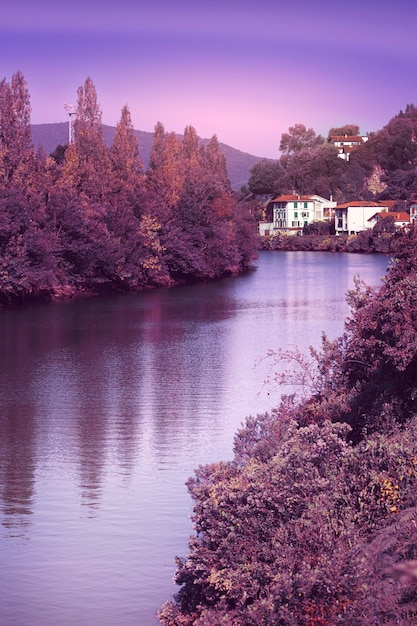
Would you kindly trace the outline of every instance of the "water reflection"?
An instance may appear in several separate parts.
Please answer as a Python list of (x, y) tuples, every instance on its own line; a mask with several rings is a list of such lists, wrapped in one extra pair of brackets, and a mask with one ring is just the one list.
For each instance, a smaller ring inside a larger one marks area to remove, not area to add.
[[(270, 274), (249, 277), (245, 282), (230, 282), (225, 288), (217, 284), (132, 296), (37, 307), (24, 311), (2, 313), (0, 332), (4, 369), (1, 379), (2, 402), (1, 439), (1, 492), (6, 518), (30, 514), (35, 484), (37, 453), (48, 455), (52, 438), (58, 446), (70, 447), (70, 456), (78, 458), (78, 475), (81, 503), (93, 509), (99, 508), (103, 490), (103, 472), (113, 446), (111, 459), (126, 476), (132, 471), (141, 447), (153, 446), (162, 451), (176, 441), (183, 442), (188, 420), (194, 421), (216, 415), (216, 408), (224, 403), (225, 354), (239, 356), (246, 346), (237, 346), (224, 322), (241, 312), (263, 314), (264, 308), (270, 308), (268, 327), (251, 327), (251, 333), (271, 333), (271, 346), (276, 340), (271, 328), (282, 329), (290, 342), (298, 343), (304, 339), (296, 322), (306, 322), (302, 332), (308, 334), (313, 319), (341, 322), (332, 313), (333, 302), (339, 303), (341, 293), (351, 286), (351, 278), (356, 269), (363, 269), (362, 260), (353, 255), (345, 255), (348, 268), (331, 280), (327, 280), (333, 255), (323, 255), (311, 263), (309, 253), (299, 253), (295, 255), (282, 255), (278, 266), (273, 254), (265, 262), (273, 262), (279, 289), (272, 289), (270, 282), (259, 289), (260, 280), (271, 281)], [(252, 278), (258, 282), (257, 293), (264, 300), (261, 305), (252, 289)]]
[(4, 418), (0, 422), (0, 492), (3, 505), (4, 518), (3, 523), (13, 534), (19, 534), (30, 525), (35, 487), (36, 453), (36, 444), (32, 413), (29, 406), (25, 406), (26, 411), (24, 423), (20, 419), (15, 406), (11, 403), (6, 409)]
[(24, 312), (2, 312), (3, 362), (8, 365), (1, 379), (2, 401), (1, 429), (16, 431), (1, 436), (2, 458), (2, 496), (6, 518), (10, 516), (12, 502), (18, 499), (20, 506), (15, 512), (30, 512), (37, 458), (47, 458), (53, 449), (61, 449), (62, 458), (73, 464), (77, 458), (81, 506), (87, 506), (89, 516), (99, 509), (103, 494), (103, 482), (106, 464), (111, 464), (127, 477), (134, 468), (138, 455), (149, 454), (149, 448), (165, 450), (175, 441), (184, 442), (188, 419), (195, 423), (210, 414), (213, 395), (220, 404), (224, 338), (215, 328), (216, 323), (233, 315), (233, 308), (220, 299), (228, 293), (211, 285), (195, 289), (192, 299), (187, 298), (187, 290), (160, 291), (149, 294), (36, 307)]
[[(385, 258), (295, 253), (262, 255), (258, 270), (243, 277), (206, 285), (34, 307), (25, 310), (0, 312), (0, 347), (3, 365), (0, 374), (0, 504), (3, 529), (0, 544), (0, 555), (10, 566), (0, 574), (0, 604), (9, 623), (76, 624), (156, 624), (155, 611), (171, 592), (175, 553), (183, 554), (190, 529), (188, 518), (190, 504), (184, 484), (196, 465), (226, 457), (231, 453), (233, 434), (247, 414), (265, 411), (271, 406), (258, 398), (264, 375), (252, 366), (270, 348), (296, 343), (303, 349), (318, 341), (323, 329), (333, 336), (339, 333), (346, 310), (344, 295), (358, 270), (372, 284), (385, 272)], [(17, 579), (27, 595), (26, 603), (19, 603), (14, 595)], [(29, 538), (31, 547), (20, 551), (18, 539)], [(56, 605), (44, 613), (53, 594)], [(76, 589), (77, 603), (68, 599)], [(21, 570), (30, 566), (22, 583)]]

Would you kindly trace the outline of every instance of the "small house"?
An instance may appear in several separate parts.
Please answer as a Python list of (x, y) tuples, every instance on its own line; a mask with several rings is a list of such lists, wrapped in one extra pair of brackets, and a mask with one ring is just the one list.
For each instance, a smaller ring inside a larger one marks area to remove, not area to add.
[(316, 221), (322, 221), (330, 216), (337, 203), (317, 195), (309, 195), (289, 194), (273, 198), (268, 204), (267, 213), (271, 218), (266, 222), (261, 222), (259, 226), (260, 235), (281, 233), (286, 234), (300, 234), (305, 226)]

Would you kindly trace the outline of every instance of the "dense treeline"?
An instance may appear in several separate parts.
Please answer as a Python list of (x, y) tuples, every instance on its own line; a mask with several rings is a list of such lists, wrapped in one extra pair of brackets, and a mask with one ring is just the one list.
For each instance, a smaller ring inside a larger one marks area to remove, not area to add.
[(187, 483), (194, 502), (195, 536), (191, 537), (188, 558), (177, 560), (176, 582), (181, 586), (176, 603), (166, 603), (158, 616), (165, 626), (219, 625), (250, 626), (322, 626), (384, 624), (412, 625), (417, 623), (417, 228), (393, 235), (396, 257), (381, 288), (373, 289), (358, 282), (348, 297), (352, 309), (342, 336), (334, 342), (324, 337), (321, 350), (305, 358), (295, 351), (271, 354), (277, 369), (276, 382), (299, 385), (300, 392), (283, 398), (279, 407), (270, 413), (249, 419), (235, 437), (234, 460), (200, 467)]
[(143, 168), (128, 106), (123, 107), (112, 146), (107, 149), (103, 137), (101, 113), (94, 84), (89, 77), (78, 90), (72, 142), (67, 146), (60, 146), (49, 156), (33, 149), (30, 126), (30, 98), (25, 78), (17, 71), (9, 82), (4, 78), (0, 84), (0, 306), (38, 299), (56, 299), (77, 295), (83, 292), (95, 293), (106, 290), (136, 290), (156, 286), (168, 286), (194, 280), (206, 280), (238, 272), (247, 268), (256, 255), (256, 230), (249, 206), (239, 201), (231, 191), (224, 158), (215, 135), (206, 146), (200, 146), (196, 132), (191, 126), (186, 128), (182, 141), (173, 133), (166, 132), (161, 122), (156, 125), (150, 165), (146, 172)]
[[(353, 150), (348, 161), (339, 158), (337, 148), (327, 140), (301, 124), (296, 124), (283, 134), (280, 142), (281, 157), (277, 160), (262, 160), (252, 168), (249, 183), (249, 188), (253, 194), (269, 194), (278, 195), (287, 193), (316, 194), (342, 202), (361, 199), (368, 200), (405, 200), (417, 195), (417, 107), (409, 103), (406, 109), (394, 117), (380, 131), (369, 133), (367, 141)], [(334, 135), (345, 136), (359, 135), (359, 126), (350, 124), (343, 127), (329, 129), (328, 138)]]

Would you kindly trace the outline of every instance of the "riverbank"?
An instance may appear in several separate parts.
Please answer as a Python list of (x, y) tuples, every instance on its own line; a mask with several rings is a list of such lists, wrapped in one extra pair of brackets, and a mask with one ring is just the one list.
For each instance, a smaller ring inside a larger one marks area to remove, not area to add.
[[(240, 624), (320, 624), (328, 626), (393, 623), (408, 626), (416, 625), (417, 605), (416, 585), (417, 501), (417, 416), (416, 412), (417, 330), (416, 312), (417, 290), (417, 232), (414, 227), (391, 236), (395, 264), (391, 264), (381, 286), (373, 289), (358, 281), (347, 297), (351, 309), (342, 334), (336, 341), (324, 334), (321, 351), (311, 350), (309, 360), (297, 350), (272, 350), (277, 385), (297, 385), (301, 393), (282, 396), (280, 404), (272, 411), (249, 418), (234, 438), (233, 460), (199, 467), (186, 484), (194, 501), (192, 518), (195, 535), (190, 539), (188, 557), (178, 560), (174, 581), (181, 587), (174, 602), (165, 602), (158, 616), (164, 626), (231, 623)], [(288, 263), (283, 274), (275, 273), (277, 283), (288, 274), (297, 281), (310, 271), (308, 264), (298, 273)], [(279, 309), (280, 332), (288, 336), (289, 322), (284, 309)], [(372, 260), (362, 255), (333, 255), (334, 261)], [(295, 257), (301, 268), (307, 256), (284, 252), (270, 257)], [(302, 285), (295, 292), (298, 308), (308, 293)], [(319, 296), (318, 300), (330, 319), (331, 306)], [(315, 275), (312, 286), (313, 300), (319, 293)], [(299, 312), (297, 316), (306, 325), (310, 317)], [(334, 271), (334, 262), (325, 264), (325, 271)], [(331, 293), (331, 283), (325, 280), (327, 294)]]
[(392, 252), (392, 246), (393, 242), (396, 237), (396, 233), (381, 233), (375, 234), (371, 231), (364, 231), (356, 235), (345, 236), (327, 235), (311, 235), (291, 236), (279, 234), (272, 236), (260, 238), (260, 250), (299, 251), (319, 251), (361, 253), (381, 253), (388, 254)]

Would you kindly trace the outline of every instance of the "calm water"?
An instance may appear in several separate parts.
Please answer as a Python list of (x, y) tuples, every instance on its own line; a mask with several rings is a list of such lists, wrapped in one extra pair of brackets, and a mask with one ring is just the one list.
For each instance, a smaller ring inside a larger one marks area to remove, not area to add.
[(24, 310), (0, 312), (0, 626), (156, 626), (156, 609), (173, 594), (174, 555), (186, 555), (192, 504), (184, 484), (197, 465), (232, 457), (233, 435), (247, 415), (266, 411), (278, 400), (263, 385), (269, 367), (265, 361), (257, 364), (269, 348), (318, 345), (323, 329), (332, 339), (341, 333), (348, 309), (344, 298), (357, 273), (369, 284), (377, 284), (387, 269), (386, 257), (342, 254), (262, 252), (255, 270), (246, 275), (206, 285), (32, 307)]

